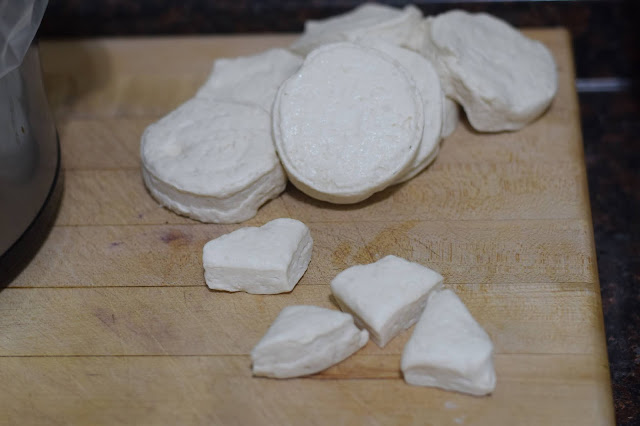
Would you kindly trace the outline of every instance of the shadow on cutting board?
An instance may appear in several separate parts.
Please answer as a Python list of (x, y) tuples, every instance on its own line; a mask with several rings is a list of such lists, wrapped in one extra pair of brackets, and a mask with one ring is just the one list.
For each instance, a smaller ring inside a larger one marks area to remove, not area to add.
[(89, 114), (95, 111), (87, 110), (87, 105), (91, 105), (90, 98), (103, 89), (110, 83), (113, 72), (113, 64), (105, 49), (100, 42), (89, 40), (45, 40), (40, 43), (40, 53), (43, 71), (43, 79), (50, 108), (58, 124), (60, 119), (75, 113)]

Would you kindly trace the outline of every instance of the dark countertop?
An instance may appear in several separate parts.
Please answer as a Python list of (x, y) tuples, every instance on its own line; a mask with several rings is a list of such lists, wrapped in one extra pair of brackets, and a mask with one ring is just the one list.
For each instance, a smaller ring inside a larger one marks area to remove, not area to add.
[(581, 116), (587, 169), (605, 325), (614, 399), (618, 424), (625, 425), (640, 425), (640, 224), (638, 219), (640, 212), (640, 94), (629, 91), (614, 93), (580, 93)]
[[(427, 14), (435, 14), (455, 7), (492, 13), (517, 26), (563, 26), (569, 29), (573, 38), (587, 169), (614, 399), (618, 425), (640, 425), (640, 220), (640, 84), (636, 74), (640, 67), (639, 31), (634, 27), (640, 23), (639, 2), (620, 0), (491, 1), (417, 0), (416, 4)], [(41, 37), (69, 37), (106, 35), (167, 34), (300, 31), (305, 19), (322, 17), (348, 10), (360, 2), (353, 0), (276, 1), (272, 0), (146, 0), (135, 2), (120, 0), (86, 2), (75, 0), (51, 0), (39, 33)], [(385, 2), (399, 6), (408, 2), (389, 0)]]

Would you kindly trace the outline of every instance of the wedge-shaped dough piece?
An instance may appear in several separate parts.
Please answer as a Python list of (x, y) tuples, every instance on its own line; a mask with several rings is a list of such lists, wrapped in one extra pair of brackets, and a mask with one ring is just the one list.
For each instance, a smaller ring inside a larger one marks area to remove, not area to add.
[(342, 310), (353, 314), (357, 325), (365, 328), (370, 332), (371, 338), (378, 346), (383, 347), (395, 336), (415, 323), (424, 309), (429, 294), (432, 290), (440, 287), (443, 280), (442, 276), (436, 272), (419, 264), (391, 255), (371, 264), (353, 266), (339, 273), (331, 283), (332, 292)]
[(557, 75), (555, 62), (549, 50), (541, 43), (530, 39), (502, 20), (486, 14), (471, 14), (457, 9), (437, 16), (429, 21), (426, 46), (422, 53), (433, 61), (443, 82), (444, 92), (462, 105), (472, 126), (479, 131), (517, 130), (541, 115), (550, 104), (557, 90)]
[(488, 335), (474, 319), (462, 302), (452, 290), (446, 289), (432, 293), (410, 339), (404, 348), (401, 365), (405, 381), (411, 385), (430, 386), (476, 395), (487, 395), (495, 389), (496, 379), (493, 361), (493, 345)]
[(414, 5), (409, 5), (402, 9), (371, 3), (366, 3), (344, 14), (335, 16), (322, 20), (312, 20), (305, 22), (304, 34), (290, 46), (291, 50), (301, 55), (306, 55), (316, 48), (326, 44), (343, 41), (357, 41), (363, 38), (376, 38), (396, 45), (405, 46), (411, 41), (414, 26), (419, 25), (422, 20), (422, 13)]
[(418, 149), (424, 125), (423, 103), (411, 76), (390, 57), (374, 49), (350, 43), (334, 43), (322, 47), (309, 54), (299, 71), (282, 85), (276, 98), (273, 111), (273, 127), (276, 149), (291, 181), (302, 191), (315, 198), (336, 203), (355, 203), (390, 185), (410, 167)]
[(460, 117), (460, 113), (458, 104), (453, 100), (446, 95), (444, 99), (443, 119), (442, 132), (441, 137), (445, 138), (449, 136), (454, 132), (457, 127), (459, 123)]
[(205, 278), (208, 288), (233, 292), (240, 291), (256, 294), (273, 294), (291, 291), (306, 271), (311, 258), (313, 241), (307, 226), (299, 221), (287, 218), (280, 218), (267, 223), (261, 227), (245, 227), (219, 237), (206, 243), (203, 250), (203, 261)]
[(214, 99), (226, 99), (244, 102), (258, 105), (270, 112), (275, 96), (280, 84), (296, 72), (302, 63), (302, 58), (285, 49), (275, 48), (255, 55), (233, 58), (221, 58), (214, 62), (213, 69), (208, 79), (195, 96)]
[(227, 223), (241, 222), (254, 216), (261, 205), (280, 194), (286, 186), (286, 177), (275, 152), (270, 130), (271, 122), (269, 114), (257, 106), (227, 101), (216, 101), (198, 98), (192, 98), (157, 122), (149, 126), (142, 135), (141, 146), (142, 169), (144, 181), (152, 196), (159, 202), (173, 211), (204, 222)]
[(347, 358), (366, 344), (368, 340), (367, 330), (360, 330), (355, 326), (351, 315), (336, 311), (314, 306), (297, 305), (285, 307), (260, 341), (251, 352), (253, 375), (279, 378), (286, 378), (310, 375), (321, 371)]
[(437, 152), (440, 139), (443, 121), (444, 96), (438, 75), (432, 64), (423, 56), (408, 49), (384, 42), (366, 40), (363, 43), (383, 52), (395, 60), (408, 72), (415, 82), (423, 104), (424, 122), (423, 131), (418, 151), (409, 169), (395, 181), (398, 183), (403, 182), (412, 178), (429, 165), (435, 158), (434, 152)]

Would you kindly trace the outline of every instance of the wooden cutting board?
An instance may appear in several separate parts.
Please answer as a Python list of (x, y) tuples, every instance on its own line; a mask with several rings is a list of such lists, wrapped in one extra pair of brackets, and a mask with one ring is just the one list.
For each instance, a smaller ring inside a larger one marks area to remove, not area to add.
[[(413, 181), (389, 189), (358, 205), (336, 206), (314, 201), (291, 187), (244, 225), (258, 225), (279, 217), (293, 217), (309, 224), (315, 243), (312, 262), (305, 276), (291, 294), (265, 296), (211, 292), (205, 286), (200, 255), (204, 242), (242, 226), (204, 224), (180, 217), (158, 206), (144, 190), (139, 167), (139, 139), (145, 127), (193, 95), (208, 74), (213, 58), (248, 54), (289, 43), (294, 36), (259, 36), (109, 39), (41, 43), (46, 86), (60, 135), (66, 187), (56, 225), (29, 266), (0, 295), (0, 413), (11, 424), (269, 424), (562, 425), (613, 424), (613, 410), (570, 42), (565, 30), (532, 30), (526, 33), (550, 47), (559, 66), (559, 93), (547, 115), (519, 132), (479, 135), (462, 125), (445, 141), (437, 161)], [(399, 371), (400, 354), (412, 330), (402, 334), (381, 350), (372, 342), (350, 359), (313, 377), (281, 381), (251, 377), (249, 352), (285, 305), (310, 304), (333, 308), (328, 282), (349, 265), (374, 261), (388, 254), (398, 255), (438, 270), (494, 340), (498, 387), (492, 396), (480, 398), (404, 384)]]

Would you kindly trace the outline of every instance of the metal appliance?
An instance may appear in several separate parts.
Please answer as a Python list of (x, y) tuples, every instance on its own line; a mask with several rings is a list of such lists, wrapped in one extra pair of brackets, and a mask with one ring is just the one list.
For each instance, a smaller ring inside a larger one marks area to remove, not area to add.
[(0, 2), (0, 87), (0, 257), (16, 244), (37, 218), (52, 195), (60, 168), (60, 151), (53, 119), (49, 109), (42, 79), (38, 48), (30, 44), (44, 12), (46, 1)]

